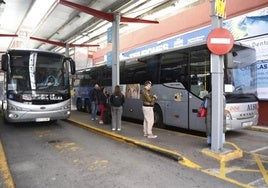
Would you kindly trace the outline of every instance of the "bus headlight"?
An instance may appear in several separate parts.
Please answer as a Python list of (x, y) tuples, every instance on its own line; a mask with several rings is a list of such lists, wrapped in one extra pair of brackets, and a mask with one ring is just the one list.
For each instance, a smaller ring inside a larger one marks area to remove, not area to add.
[(13, 113), (9, 113), (8, 116), (10, 118), (17, 118), (18, 116), (18, 115)]
[(71, 105), (69, 104), (65, 106), (63, 106), (63, 109), (70, 109), (71, 107)]
[(231, 113), (227, 110), (224, 111), (224, 112), (226, 120), (232, 120), (232, 118)]
[(8, 105), (8, 110), (13, 111), (22, 111), (22, 108), (17, 106), (12, 105)]

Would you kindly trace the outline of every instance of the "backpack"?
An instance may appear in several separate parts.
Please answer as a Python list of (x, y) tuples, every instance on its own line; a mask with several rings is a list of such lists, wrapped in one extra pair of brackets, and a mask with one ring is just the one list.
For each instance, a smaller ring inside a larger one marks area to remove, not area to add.
[(111, 98), (112, 96), (111, 104), (112, 106), (119, 107), (123, 104), (123, 101), (122, 96), (118, 95), (112, 95)]

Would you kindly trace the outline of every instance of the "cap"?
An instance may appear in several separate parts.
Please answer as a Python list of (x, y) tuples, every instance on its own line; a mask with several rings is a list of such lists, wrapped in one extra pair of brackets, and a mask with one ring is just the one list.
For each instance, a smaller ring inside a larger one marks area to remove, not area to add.
[(146, 81), (144, 84), (145, 86), (149, 84), (153, 85), (152, 84), (152, 82), (150, 81)]

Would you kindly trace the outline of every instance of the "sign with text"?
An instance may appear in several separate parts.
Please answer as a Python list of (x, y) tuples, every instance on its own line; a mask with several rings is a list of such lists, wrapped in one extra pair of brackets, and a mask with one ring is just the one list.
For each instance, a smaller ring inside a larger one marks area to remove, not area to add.
[(226, 0), (216, 0), (215, 3), (215, 15), (219, 17), (226, 18)]
[(223, 55), (228, 53), (232, 48), (234, 43), (234, 39), (232, 34), (231, 34), (229, 30), (222, 28), (216, 28), (209, 33), (207, 40), (207, 45), (210, 51), (215, 54), (218, 55)]

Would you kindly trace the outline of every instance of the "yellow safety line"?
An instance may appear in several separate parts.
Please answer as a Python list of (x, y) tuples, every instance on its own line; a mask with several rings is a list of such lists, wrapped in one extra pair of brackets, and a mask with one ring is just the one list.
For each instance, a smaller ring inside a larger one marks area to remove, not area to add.
[(224, 154), (219, 154), (212, 151), (208, 149), (202, 149), (201, 152), (220, 161), (225, 162), (227, 162), (234, 159), (241, 158), (243, 155), (243, 151), (237, 146), (233, 143), (227, 142), (226, 143), (226, 144), (230, 144), (231, 145), (235, 148), (234, 151)]
[(266, 183), (267, 186), (268, 184), (268, 173), (264, 166), (263, 165), (258, 155), (258, 154), (253, 153), (254, 159), (255, 157), (256, 163), (257, 163), (260, 170)]
[(14, 182), (8, 166), (5, 154), (3, 148), (1, 140), (0, 141), (0, 176), (2, 177), (3, 181), (4, 188), (15, 188)]
[[(237, 146), (233, 143), (227, 142), (225, 143), (231, 145), (235, 148), (234, 151), (230, 152), (226, 154), (217, 154), (207, 149), (203, 149), (201, 152), (216, 159), (220, 161), (220, 170), (219, 174), (212, 172), (211, 171), (206, 169), (202, 169), (202, 167), (188, 159), (184, 157), (180, 160), (177, 162), (180, 164), (200, 171), (215, 177), (222, 179), (226, 181), (240, 186), (246, 188), (255, 188), (251, 186), (240, 182), (236, 180), (229, 178), (226, 175), (227, 169), (228, 169), (225, 164), (229, 161), (234, 159), (241, 158), (243, 155), (243, 151)], [(177, 152), (156, 146), (133, 139), (108, 131), (91, 126), (85, 123), (79, 122), (72, 119), (68, 119), (69, 121), (78, 125), (82, 127), (89, 128), (97, 132), (100, 132), (115, 137), (116, 139), (125, 141), (131, 143), (145, 146), (149, 148), (159, 150), (173, 154), (177, 156), (181, 155)]]
[(97, 132), (112, 136), (116, 139), (126, 141), (124, 142), (130, 143), (147, 148), (148, 149), (159, 152), (163, 154), (171, 156), (172, 158), (177, 160), (180, 164), (187, 166), (191, 168), (197, 169), (201, 169), (202, 167), (199, 165), (182, 156), (182, 155), (175, 151), (160, 147), (147, 143), (121, 135), (95, 127), (88, 124), (76, 121), (72, 119), (68, 119), (69, 121), (78, 125), (82, 127), (89, 128)]

